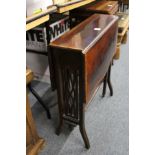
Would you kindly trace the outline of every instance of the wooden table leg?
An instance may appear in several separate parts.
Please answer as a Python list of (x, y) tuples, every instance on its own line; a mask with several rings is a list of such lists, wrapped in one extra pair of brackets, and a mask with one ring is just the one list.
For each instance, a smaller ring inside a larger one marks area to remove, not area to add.
[(103, 86), (102, 97), (104, 97), (106, 93), (107, 80), (108, 77), (107, 72), (106, 74), (103, 81)]
[(110, 95), (113, 96), (113, 88), (111, 82), (111, 64), (110, 64), (108, 72), (108, 76), (107, 81), (110, 91)]
[(109, 67), (108, 72), (107, 72), (103, 81), (103, 86), (102, 97), (104, 97), (106, 93), (106, 89), (107, 85), (107, 83), (110, 91), (110, 95), (113, 96), (113, 88), (111, 82), (111, 68), (112, 62)]
[(88, 150), (90, 147), (89, 139), (88, 138), (85, 127), (85, 113), (83, 105), (81, 108), (83, 109), (81, 109), (80, 118), (80, 122), (79, 126), (80, 132), (84, 141), (85, 145), (85, 146)]

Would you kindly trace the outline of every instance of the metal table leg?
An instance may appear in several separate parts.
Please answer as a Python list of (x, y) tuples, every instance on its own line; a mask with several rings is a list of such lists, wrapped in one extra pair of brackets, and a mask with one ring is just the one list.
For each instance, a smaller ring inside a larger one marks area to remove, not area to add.
[(49, 109), (45, 104), (41, 98), (36, 91), (32, 88), (31, 84), (29, 84), (28, 87), (31, 92), (36, 98), (45, 110), (47, 115), (48, 119), (51, 119), (51, 115)]

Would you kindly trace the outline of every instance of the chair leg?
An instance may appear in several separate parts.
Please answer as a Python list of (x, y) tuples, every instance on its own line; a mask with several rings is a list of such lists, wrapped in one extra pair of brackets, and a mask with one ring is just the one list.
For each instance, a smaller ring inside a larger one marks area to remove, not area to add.
[(29, 84), (28, 87), (31, 92), (36, 98), (45, 110), (47, 115), (47, 118), (50, 119), (51, 119), (51, 115), (48, 107), (46, 106), (41, 98), (36, 91), (32, 88), (31, 84)]
[(108, 70), (108, 76), (107, 81), (110, 91), (110, 95), (113, 96), (113, 88), (111, 82), (111, 63)]

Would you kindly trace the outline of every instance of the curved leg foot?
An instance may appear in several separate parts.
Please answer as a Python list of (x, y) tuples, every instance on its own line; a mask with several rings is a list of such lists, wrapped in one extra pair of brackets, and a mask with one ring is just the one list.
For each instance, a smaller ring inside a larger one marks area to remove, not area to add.
[(90, 145), (89, 140), (86, 133), (85, 127), (81, 126), (80, 127), (80, 131), (85, 144), (85, 146), (88, 150), (90, 147)]
[(61, 120), (60, 123), (57, 129), (56, 130), (56, 134), (59, 135), (60, 135), (62, 129), (63, 123)]
[(71, 132), (74, 128), (74, 126), (70, 124), (68, 124), (68, 127)]
[(49, 119), (51, 119), (51, 115), (49, 110), (46, 111), (47, 117)]

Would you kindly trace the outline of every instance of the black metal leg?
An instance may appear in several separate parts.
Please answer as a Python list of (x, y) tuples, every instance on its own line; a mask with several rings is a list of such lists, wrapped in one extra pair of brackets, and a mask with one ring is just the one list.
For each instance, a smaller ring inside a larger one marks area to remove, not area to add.
[(113, 96), (113, 90), (111, 82), (111, 64), (110, 64), (108, 72), (108, 76), (107, 81), (110, 91), (110, 95)]
[(107, 77), (108, 79), (107, 72), (106, 74), (103, 81), (103, 86), (102, 97), (104, 97), (106, 92), (107, 82)]
[(48, 119), (51, 119), (51, 115), (49, 109), (44, 103), (43, 101), (37, 93), (32, 87), (30, 83), (28, 86), (28, 87), (31, 92), (36, 98), (45, 110), (47, 115)]

